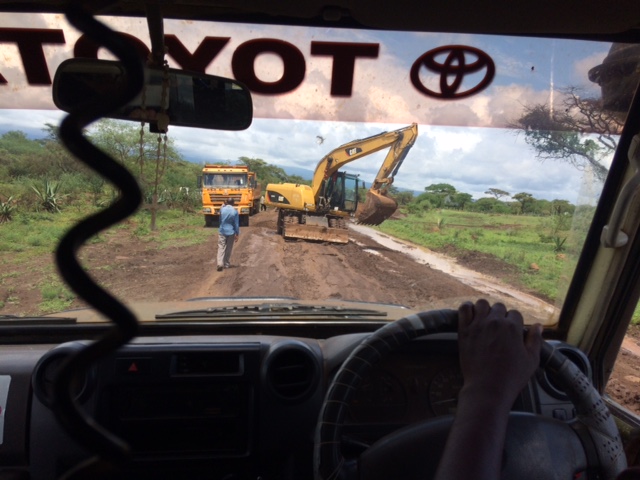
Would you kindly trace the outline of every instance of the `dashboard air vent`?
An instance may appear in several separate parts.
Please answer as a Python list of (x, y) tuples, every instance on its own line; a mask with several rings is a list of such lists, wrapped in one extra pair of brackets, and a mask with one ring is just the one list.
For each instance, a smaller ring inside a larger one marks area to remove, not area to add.
[(266, 381), (269, 388), (279, 399), (291, 402), (304, 400), (311, 394), (318, 381), (318, 370), (316, 361), (311, 351), (305, 346), (295, 344), (281, 347), (269, 355), (266, 366)]
[[(71, 342), (59, 346), (51, 350), (42, 356), (36, 365), (34, 371), (32, 378), (32, 387), (37, 398), (45, 405), (49, 407), (53, 401), (53, 388), (56, 381), (56, 377), (63, 363), (72, 355), (87, 345), (79, 342)], [(82, 373), (72, 382), (71, 388), (75, 399), (81, 403), (84, 401), (91, 392), (94, 385), (95, 373), (94, 368), (90, 368)]]

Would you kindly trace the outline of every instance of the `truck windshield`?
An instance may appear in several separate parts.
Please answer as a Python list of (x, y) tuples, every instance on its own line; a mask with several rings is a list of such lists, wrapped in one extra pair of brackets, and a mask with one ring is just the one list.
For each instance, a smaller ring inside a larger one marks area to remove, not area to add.
[(205, 187), (230, 187), (247, 186), (247, 174), (205, 174), (203, 179), (203, 183)]

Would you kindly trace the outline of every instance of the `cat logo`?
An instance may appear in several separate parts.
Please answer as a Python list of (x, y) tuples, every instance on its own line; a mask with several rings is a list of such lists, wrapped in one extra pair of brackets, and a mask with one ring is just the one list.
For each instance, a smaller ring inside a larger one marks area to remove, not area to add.
[(352, 156), (362, 152), (362, 149), (359, 147), (355, 147), (347, 149), (345, 151), (348, 156)]

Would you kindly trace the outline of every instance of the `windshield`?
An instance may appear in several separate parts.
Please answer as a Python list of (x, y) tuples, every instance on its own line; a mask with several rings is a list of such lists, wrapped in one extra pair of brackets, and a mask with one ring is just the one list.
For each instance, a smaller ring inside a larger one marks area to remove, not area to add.
[(247, 186), (247, 174), (204, 174), (203, 178), (204, 182), (203, 183), (204, 187), (230, 187)]
[[(90, 125), (87, 136), (132, 172), (143, 189), (144, 204), (132, 218), (93, 238), (80, 252), (86, 270), (125, 302), (184, 300), (199, 297), (240, 297), (283, 296), (304, 300), (349, 300), (400, 304), (418, 308), (455, 308), (461, 299), (483, 295), (531, 312), (525, 319), (555, 326), (626, 118), (626, 107), (604, 105), (601, 84), (616, 76), (605, 60), (613, 48), (612, 43), (461, 34), (441, 34), (192, 22), (165, 20), (168, 65), (238, 79), (252, 91), (255, 119), (248, 130), (233, 132), (172, 127), (160, 137), (138, 123), (103, 120)], [(3, 266), (0, 314), (42, 315), (86, 305), (60, 281), (51, 256), (62, 234), (81, 218), (113, 202), (119, 192), (74, 159), (59, 143), (57, 125), (64, 114), (54, 109), (51, 98), (51, 78), (59, 62), (76, 54), (111, 58), (56, 15), (30, 15), (41, 26), (34, 32), (37, 55), (29, 56), (17, 29), (26, 17), (14, 14), (0, 19), (9, 39), (1, 43), (5, 65), (2, 72), (0, 127), (0, 254)], [(402, 147), (404, 158), (379, 186), (376, 182), (391, 144), (370, 153), (366, 142), (359, 146), (365, 154), (339, 168), (359, 179), (347, 186), (346, 214), (316, 193), (314, 173), (328, 154), (351, 142), (404, 128), (415, 123), (418, 131), (414, 144)], [(247, 185), (247, 174), (202, 173), (204, 165), (247, 165), (259, 183), (249, 194), (233, 197), (241, 219), (240, 235), (228, 265), (217, 265), (216, 244), (219, 209), (207, 205), (206, 187)], [(362, 225), (348, 212), (364, 205), (373, 186), (398, 204), (379, 225)], [(288, 240), (277, 235), (324, 223), (331, 228), (348, 228), (348, 242)], [(144, 19), (105, 18), (109, 26), (128, 35), (142, 51), (150, 47)], [(625, 81), (637, 85), (634, 69), (622, 71)], [(298, 193), (284, 193), (283, 184), (305, 188)]]

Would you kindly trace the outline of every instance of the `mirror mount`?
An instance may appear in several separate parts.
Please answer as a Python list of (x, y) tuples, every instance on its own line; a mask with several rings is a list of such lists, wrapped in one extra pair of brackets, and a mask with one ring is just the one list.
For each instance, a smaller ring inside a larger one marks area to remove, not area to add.
[(164, 63), (165, 53), (163, 17), (160, 4), (156, 3), (147, 2), (145, 6), (147, 22), (151, 44), (151, 54), (149, 60), (149, 65), (153, 67), (162, 67)]

